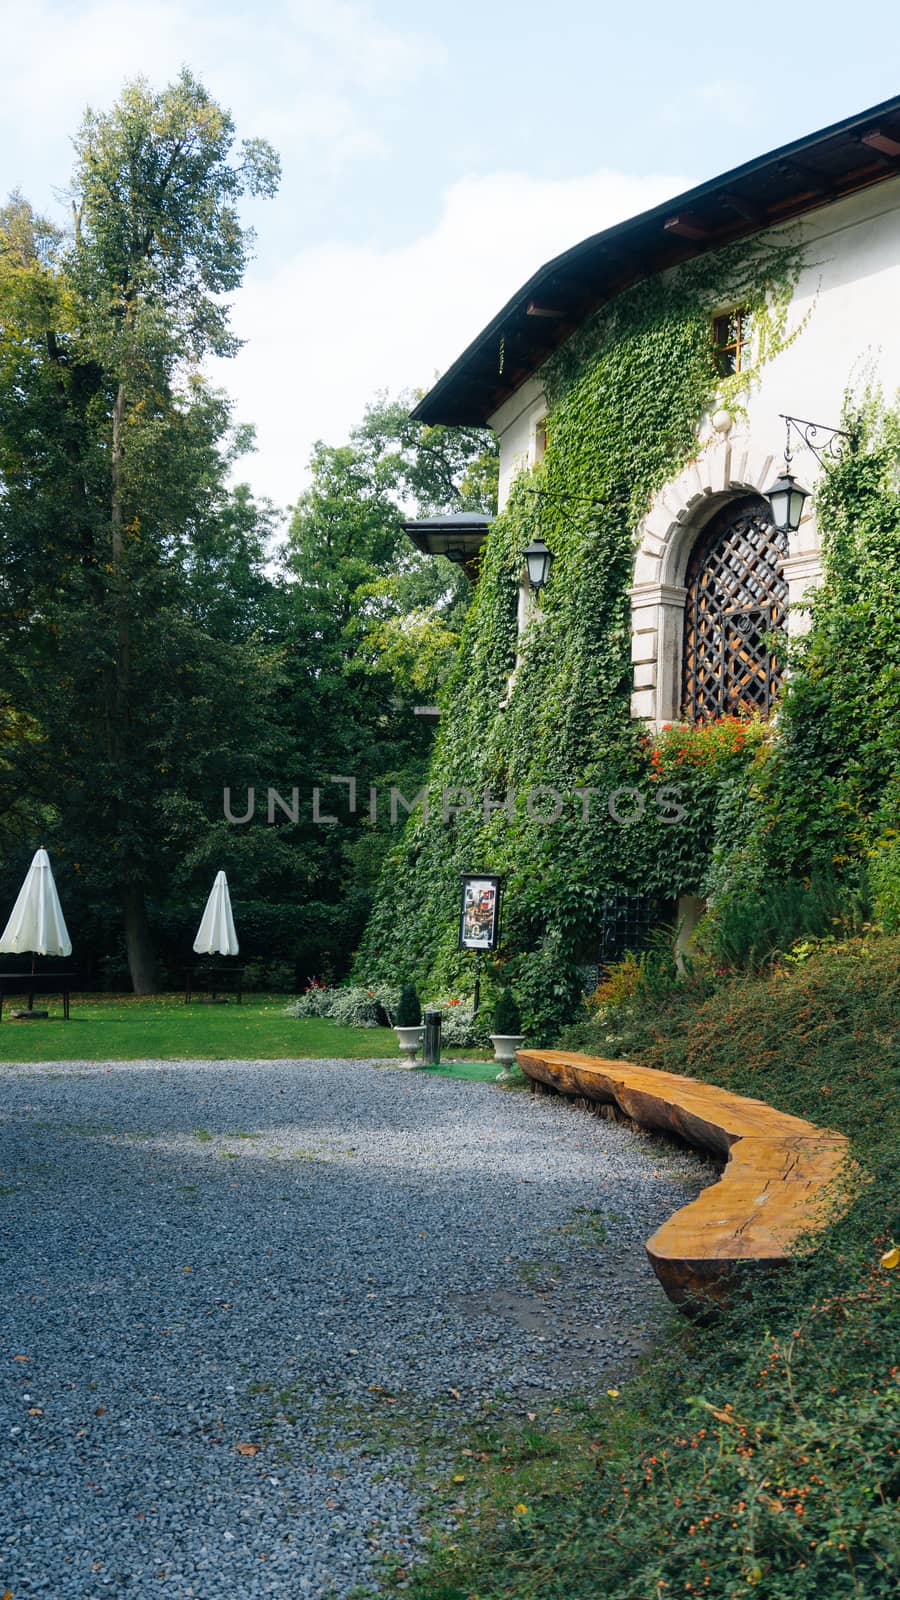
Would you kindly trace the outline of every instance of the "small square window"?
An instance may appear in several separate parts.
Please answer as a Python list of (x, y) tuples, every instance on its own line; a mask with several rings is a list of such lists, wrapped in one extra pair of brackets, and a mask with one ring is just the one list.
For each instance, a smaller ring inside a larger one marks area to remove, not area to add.
[(745, 370), (751, 365), (752, 315), (746, 308), (737, 308), (713, 319), (713, 347), (716, 370), (720, 377), (725, 377)]

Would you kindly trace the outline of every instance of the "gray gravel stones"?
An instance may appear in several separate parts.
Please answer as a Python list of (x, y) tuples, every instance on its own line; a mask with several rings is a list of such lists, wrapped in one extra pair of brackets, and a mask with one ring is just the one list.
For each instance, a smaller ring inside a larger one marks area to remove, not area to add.
[(448, 1431), (492, 1400), (519, 1414), (536, 1400), (620, 1380), (665, 1302), (642, 1253), (643, 1238), (709, 1177), (695, 1159), (553, 1100), (358, 1061), (80, 1064), (2, 1069), (0, 1163), (0, 1593), (82, 1600), (109, 1595), (204, 1600), (345, 1596), (372, 1577), (378, 1552), (414, 1550), (419, 1506), (410, 1479), (411, 1450), (400, 1441), (358, 1450), (370, 1414), (382, 1428), (389, 1398), (446, 1412)]

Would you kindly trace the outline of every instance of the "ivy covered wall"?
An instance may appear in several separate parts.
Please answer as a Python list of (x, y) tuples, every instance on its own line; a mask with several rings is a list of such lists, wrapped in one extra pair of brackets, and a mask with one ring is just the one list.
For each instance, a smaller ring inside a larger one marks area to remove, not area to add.
[[(488, 538), (455, 674), (448, 685), (430, 773), (428, 807), (417, 806), (389, 860), (356, 966), (364, 979), (414, 977), (427, 994), (470, 991), (472, 958), (456, 950), (459, 873), (497, 871), (506, 877), (502, 945), (486, 979), (514, 984), (530, 1039), (549, 1038), (577, 1005), (581, 963), (593, 959), (605, 896), (618, 890), (668, 901), (700, 887), (708, 868), (722, 803), (735, 772), (751, 761), (754, 741), (713, 732), (697, 758), (670, 753), (679, 794), (660, 782), (647, 733), (630, 719), (630, 590), (637, 527), (655, 495), (698, 451), (698, 428), (717, 397), (738, 413), (754, 369), (723, 380), (714, 371), (709, 316), (724, 305), (747, 305), (755, 315), (757, 367), (786, 345), (789, 299), (801, 265), (798, 248), (764, 239), (717, 253), (626, 292), (584, 326), (542, 372), (549, 405), (547, 451), (538, 470), (522, 476)], [(556, 554), (551, 580), (523, 636), (516, 635), (522, 548), (538, 534)], [(559, 817), (549, 789), (564, 797)]]
[(861, 913), (890, 930), (900, 926), (900, 476), (900, 404), (887, 404), (878, 390), (849, 401), (843, 425), (853, 430), (856, 444), (828, 468), (817, 495), (817, 514), (823, 530), (824, 581), (815, 598), (809, 632), (791, 647), (789, 680), (779, 706), (776, 729), (760, 744), (744, 783), (730, 793), (707, 871), (706, 887), (715, 897), (714, 924), (740, 923), (742, 906), (755, 904), (780, 882), (829, 883), (838, 911), (854, 897)]

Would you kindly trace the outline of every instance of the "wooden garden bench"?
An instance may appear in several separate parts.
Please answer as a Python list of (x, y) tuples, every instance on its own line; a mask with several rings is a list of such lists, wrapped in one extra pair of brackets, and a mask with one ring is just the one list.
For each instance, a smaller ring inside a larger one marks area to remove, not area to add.
[(725, 1172), (693, 1201), (673, 1214), (646, 1243), (648, 1257), (669, 1298), (675, 1302), (721, 1297), (729, 1275), (740, 1266), (775, 1266), (787, 1260), (800, 1238), (821, 1227), (843, 1205), (834, 1181), (847, 1163), (849, 1143), (845, 1137), (765, 1104), (691, 1078), (568, 1051), (518, 1051), (518, 1062), (526, 1075), (563, 1093), (615, 1106), (638, 1126), (676, 1134), (689, 1143), (726, 1159)]

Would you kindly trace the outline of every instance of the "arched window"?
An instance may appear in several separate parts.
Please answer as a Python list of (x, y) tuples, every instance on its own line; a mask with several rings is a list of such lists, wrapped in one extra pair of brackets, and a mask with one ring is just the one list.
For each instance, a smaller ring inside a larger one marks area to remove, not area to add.
[(781, 682), (782, 670), (773, 651), (773, 632), (785, 626), (788, 589), (781, 566), (788, 553), (787, 536), (774, 529), (766, 502), (756, 495), (729, 503), (700, 533), (689, 558), (685, 580), (687, 590), (682, 668), (682, 714), (693, 722), (703, 722), (726, 714), (745, 715), (755, 711), (767, 714)]

